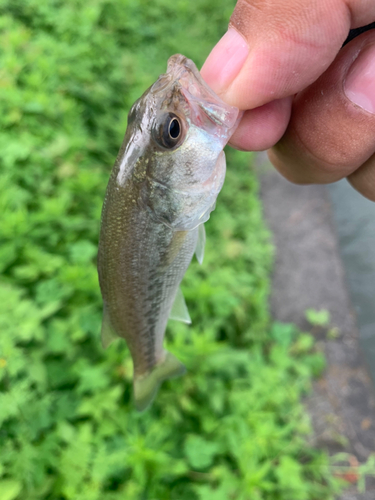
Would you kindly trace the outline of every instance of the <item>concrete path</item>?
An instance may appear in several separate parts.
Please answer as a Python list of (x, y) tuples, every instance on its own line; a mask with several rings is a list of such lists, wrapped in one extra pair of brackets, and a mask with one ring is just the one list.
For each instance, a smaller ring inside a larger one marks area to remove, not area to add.
[(332, 203), (333, 217), (338, 236), (340, 251), (345, 269), (351, 298), (356, 314), (360, 337), (361, 346), (364, 351), (373, 381), (375, 384), (375, 203), (363, 197), (344, 180), (328, 186), (329, 195)]
[[(362, 463), (375, 449), (375, 405), (374, 388), (359, 346), (359, 337), (355, 316), (346, 285), (345, 273), (339, 251), (332, 215), (332, 210), (327, 188), (323, 186), (297, 186), (288, 182), (270, 167), (264, 166), (264, 158), (260, 157), (261, 194), (264, 205), (265, 218), (273, 234), (276, 254), (271, 300), (272, 315), (276, 320), (295, 323), (301, 328), (311, 330), (305, 319), (305, 312), (307, 308), (326, 309), (331, 313), (331, 327), (338, 328), (339, 336), (333, 340), (327, 338), (326, 332), (317, 332), (318, 347), (326, 352), (327, 368), (322, 378), (315, 382), (313, 395), (308, 399), (307, 404), (315, 430), (314, 444), (327, 449), (332, 454), (341, 451), (351, 453)], [(375, 482), (369, 479), (366, 494), (358, 494), (354, 488), (348, 490), (340, 500), (375, 500)]]

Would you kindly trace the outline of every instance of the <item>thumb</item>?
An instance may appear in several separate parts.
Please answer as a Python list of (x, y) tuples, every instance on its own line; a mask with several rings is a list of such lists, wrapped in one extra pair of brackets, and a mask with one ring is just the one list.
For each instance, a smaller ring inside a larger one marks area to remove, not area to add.
[(303, 0), (239, 0), (231, 18), (228, 31), (211, 52), (202, 69), (202, 76), (207, 82), (225, 101), (242, 109), (252, 109), (271, 101), (294, 94), (305, 88), (317, 79), (331, 64), (347, 36), (350, 27), (362, 21), (363, 13), (353, 13), (350, 9), (350, 3), (362, 4), (355, 9), (369, 10), (367, 2), (336, 0), (315, 1)]

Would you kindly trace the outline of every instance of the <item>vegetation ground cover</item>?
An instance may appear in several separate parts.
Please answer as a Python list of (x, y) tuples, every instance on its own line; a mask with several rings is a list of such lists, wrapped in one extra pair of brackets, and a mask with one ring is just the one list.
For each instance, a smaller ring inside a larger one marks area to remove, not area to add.
[(272, 250), (262, 218), (250, 156), (228, 150), (228, 175), (215, 212), (207, 225), (206, 257), (203, 266), (193, 263), (186, 276), (183, 287), (193, 321), (192, 328), (171, 322), (167, 337), (168, 348), (188, 366), (187, 376), (165, 383), (151, 411), (137, 415), (131, 404), (132, 365), (126, 346), (119, 341), (103, 352), (100, 342), (101, 302), (95, 264), (101, 207), (108, 176), (125, 130), (126, 114), (132, 103), (165, 69), (168, 56), (180, 51), (199, 64), (224, 31), (233, 5), (223, 0), (202, 0), (198, 6), (188, 1), (84, 0), (0, 0), (1, 165), (0, 170), (0, 275), (0, 500), (225, 500), (329, 500), (338, 486), (330, 472), (326, 455), (307, 444), (311, 428), (300, 399), (309, 390), (311, 379), (325, 365), (322, 357), (314, 352), (312, 336), (299, 333), (290, 325), (270, 324), (267, 307)]

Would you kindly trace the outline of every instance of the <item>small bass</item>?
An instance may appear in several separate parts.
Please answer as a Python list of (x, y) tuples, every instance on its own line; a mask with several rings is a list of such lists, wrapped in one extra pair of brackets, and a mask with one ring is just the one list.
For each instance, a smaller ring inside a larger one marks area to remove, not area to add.
[(239, 110), (226, 104), (205, 84), (193, 62), (180, 54), (169, 58), (167, 71), (135, 103), (128, 114), (128, 124), (124, 139), (111, 174), (103, 205), (98, 256), (98, 273), (103, 300), (102, 343), (105, 348), (116, 337), (124, 337), (130, 350), (134, 366), (134, 397), (136, 409), (143, 410), (150, 404), (163, 380), (184, 373), (184, 367), (174, 356), (163, 348), (163, 341), (168, 318), (191, 322), (179, 285), (194, 254), (202, 263), (205, 238), (204, 223), (208, 220), (224, 181), (226, 166), (223, 149), (237, 125)]

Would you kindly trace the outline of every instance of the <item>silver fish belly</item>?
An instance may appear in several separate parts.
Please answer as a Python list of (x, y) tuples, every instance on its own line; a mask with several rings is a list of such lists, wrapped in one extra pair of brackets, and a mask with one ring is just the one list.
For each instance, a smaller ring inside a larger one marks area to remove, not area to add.
[(184, 373), (184, 367), (173, 355), (164, 350), (163, 341), (167, 322), (170, 317), (189, 322), (189, 317), (179, 286), (195, 251), (199, 261), (203, 259), (204, 237), (203, 223), (208, 220), (225, 177), (225, 157), (222, 150), (238, 123), (239, 110), (223, 103), (204, 82), (193, 62), (180, 55), (169, 58), (167, 72), (133, 105), (128, 117), (128, 126), (125, 137), (111, 174), (103, 206), (98, 257), (98, 270), (103, 303), (102, 341), (105, 348), (116, 337), (125, 338), (134, 363), (134, 397), (136, 409), (142, 410), (149, 406), (163, 380)]

